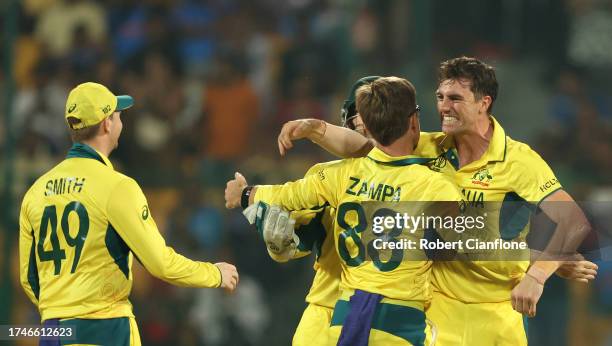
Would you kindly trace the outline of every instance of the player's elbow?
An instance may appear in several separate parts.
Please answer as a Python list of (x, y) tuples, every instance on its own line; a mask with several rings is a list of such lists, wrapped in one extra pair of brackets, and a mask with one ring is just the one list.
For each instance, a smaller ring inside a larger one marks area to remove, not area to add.
[(165, 265), (163, 260), (153, 260), (145, 265), (150, 274), (159, 279), (164, 280), (166, 279), (168, 275), (168, 271)]

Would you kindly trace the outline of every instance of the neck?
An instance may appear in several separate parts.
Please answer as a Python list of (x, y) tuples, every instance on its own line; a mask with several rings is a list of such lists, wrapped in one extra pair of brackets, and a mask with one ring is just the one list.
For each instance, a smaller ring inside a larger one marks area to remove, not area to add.
[(488, 148), (493, 132), (493, 122), (487, 117), (486, 121), (479, 122), (474, 129), (454, 136), (455, 146), (458, 152), (460, 168), (481, 158)]
[(81, 143), (88, 145), (108, 158), (113, 149), (112, 146), (109, 145), (103, 141), (98, 138), (95, 138), (90, 140), (84, 141)]
[(409, 135), (404, 135), (389, 145), (388, 146), (384, 146), (378, 143), (376, 145), (379, 149), (385, 153), (390, 156), (395, 157), (410, 155), (414, 152), (414, 144), (412, 139)]

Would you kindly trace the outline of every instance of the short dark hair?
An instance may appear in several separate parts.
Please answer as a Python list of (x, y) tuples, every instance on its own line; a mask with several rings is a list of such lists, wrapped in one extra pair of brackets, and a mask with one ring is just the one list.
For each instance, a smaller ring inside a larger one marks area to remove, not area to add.
[(376, 141), (384, 146), (389, 145), (405, 134), (408, 129), (408, 117), (416, 113), (416, 91), (413, 85), (405, 79), (394, 77), (382, 77), (358, 88), (356, 95), (356, 104), (357, 110), (363, 119), (366, 127)]
[[(100, 127), (101, 127), (102, 121), (94, 125), (78, 129), (72, 129), (73, 126), (81, 123), (81, 120), (75, 117), (68, 117), (67, 120), (69, 127), (69, 131), (71, 139), (73, 143), (81, 142), (89, 140), (95, 137), (99, 131)], [(115, 114), (111, 114), (108, 118), (112, 118)]]
[(491, 66), (475, 58), (462, 56), (457, 58), (447, 60), (442, 62), (439, 67), (438, 74), (438, 82), (439, 84), (446, 80), (453, 80), (466, 79), (470, 81), (470, 90), (473, 92), (476, 99), (480, 99), (484, 96), (490, 96), (492, 101), (487, 111), (490, 115), (497, 96), (499, 87), (496, 78), (495, 69)]

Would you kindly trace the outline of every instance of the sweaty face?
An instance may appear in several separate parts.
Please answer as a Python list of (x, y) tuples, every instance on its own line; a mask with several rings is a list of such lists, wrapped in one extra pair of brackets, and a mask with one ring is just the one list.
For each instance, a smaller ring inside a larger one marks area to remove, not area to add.
[(448, 79), (441, 82), (436, 92), (437, 104), (437, 108), (440, 116), (442, 131), (446, 134), (458, 134), (475, 129), (478, 120), (487, 115), (487, 108), (482, 99), (476, 100), (474, 93), (470, 90), (471, 82), (465, 79), (455, 80)]

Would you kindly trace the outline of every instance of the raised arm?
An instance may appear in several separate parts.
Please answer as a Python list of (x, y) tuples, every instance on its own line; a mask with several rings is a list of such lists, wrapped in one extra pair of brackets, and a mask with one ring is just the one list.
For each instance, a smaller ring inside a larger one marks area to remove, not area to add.
[(283, 156), (293, 147), (293, 141), (306, 138), (317, 144), (325, 150), (334, 155), (341, 158), (358, 157), (364, 157), (374, 146), (373, 141), (350, 129), (330, 124), (322, 120), (316, 119), (300, 119), (287, 122), (284, 124), (278, 137), (278, 145), (280, 154)]

